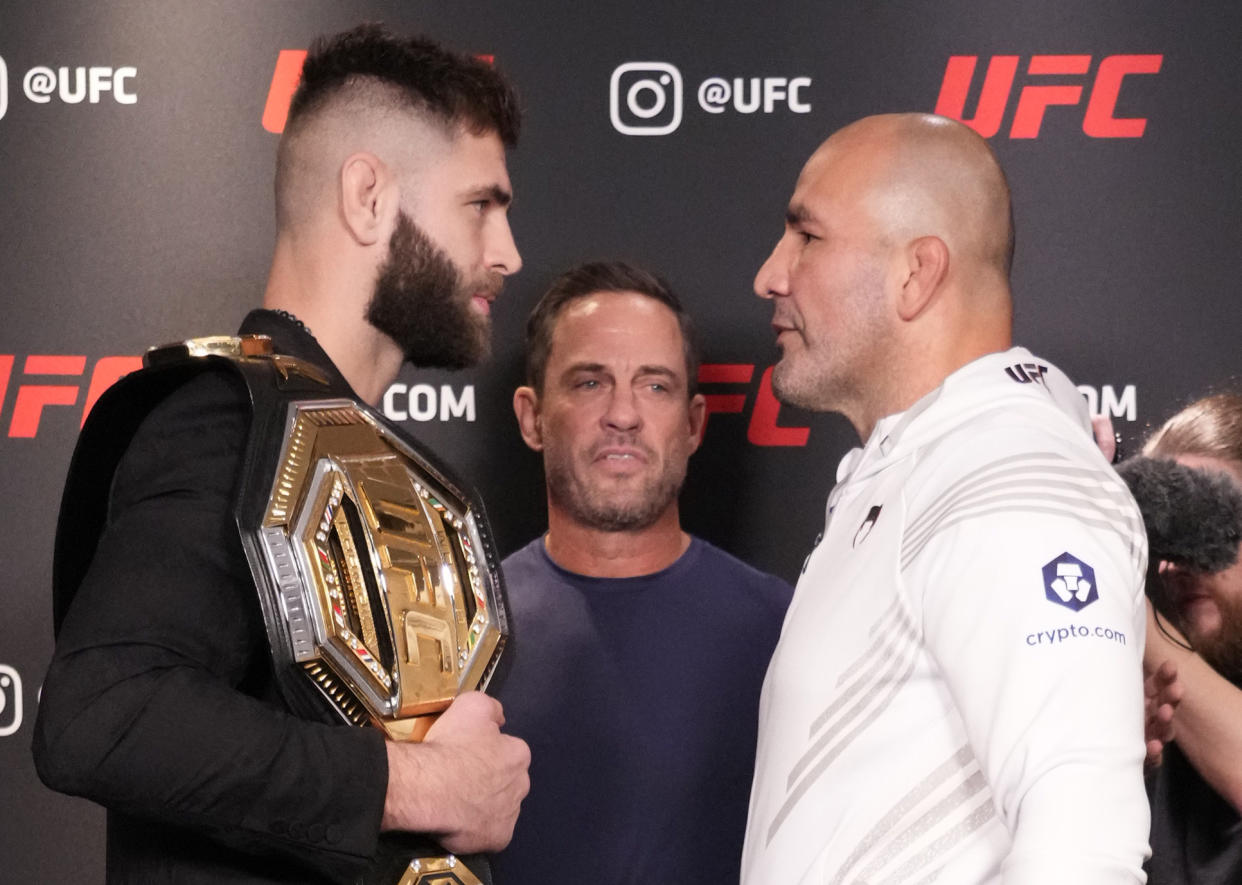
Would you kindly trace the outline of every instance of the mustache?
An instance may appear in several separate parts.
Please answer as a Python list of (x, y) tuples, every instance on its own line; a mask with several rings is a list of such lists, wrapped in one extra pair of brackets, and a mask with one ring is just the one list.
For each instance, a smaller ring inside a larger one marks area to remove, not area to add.
[(774, 307), (771, 320), (771, 324), (793, 329), (799, 329), (800, 325), (797, 321), (797, 319), (793, 312), (782, 308), (779, 305)]
[(497, 271), (489, 271), (482, 274), (464, 287), (471, 296), (480, 294), (490, 299), (497, 297), (503, 289), (504, 283), (504, 276)]

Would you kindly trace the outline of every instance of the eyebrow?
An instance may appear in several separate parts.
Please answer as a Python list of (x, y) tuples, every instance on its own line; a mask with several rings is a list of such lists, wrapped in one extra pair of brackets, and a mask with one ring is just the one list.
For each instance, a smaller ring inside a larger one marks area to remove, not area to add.
[(790, 226), (798, 226), (812, 220), (811, 214), (804, 205), (797, 203), (791, 203), (787, 209), (785, 215), (786, 224)]
[[(658, 364), (640, 365), (635, 372), (636, 376), (656, 375), (678, 381), (679, 377), (674, 369)], [(608, 368), (604, 364), (589, 362), (580, 362), (568, 366), (561, 376), (567, 378), (574, 374), (582, 372), (592, 373), (609, 372)]]
[(566, 368), (562, 374), (563, 378), (579, 372), (603, 372), (605, 367), (601, 364), (597, 363), (580, 362), (571, 365)]
[(496, 184), (482, 186), (466, 191), (464, 195), (467, 199), (473, 200), (486, 198), (502, 207), (510, 206), (514, 200), (511, 192)]
[(666, 377), (676, 381), (679, 380), (677, 373), (671, 368), (661, 365), (643, 365), (638, 368), (636, 374), (640, 376), (651, 375), (656, 375)]

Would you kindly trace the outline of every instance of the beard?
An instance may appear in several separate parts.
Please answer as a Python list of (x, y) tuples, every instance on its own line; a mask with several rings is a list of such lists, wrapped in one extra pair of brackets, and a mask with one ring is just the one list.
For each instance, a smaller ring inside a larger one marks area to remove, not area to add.
[[(676, 499), (684, 483), (687, 459), (666, 458), (657, 472), (644, 477), (640, 486), (632, 491), (610, 489), (603, 483), (575, 469), (575, 454), (571, 451), (545, 447), (544, 456), (545, 475), (550, 499), (565, 511), (576, 524), (601, 531), (616, 532), (643, 530), (654, 524)], [(640, 447), (650, 464), (655, 460), (655, 451), (635, 441), (626, 440), (625, 444)], [(594, 451), (618, 441), (608, 440), (598, 444), (586, 453), (587, 464), (594, 458)]]
[(404, 211), (400, 211), (389, 244), (389, 255), (380, 269), (366, 315), (368, 322), (393, 340), (401, 349), (407, 361), (417, 367), (460, 369), (475, 365), (487, 357), (490, 351), (490, 323), (487, 317), (471, 309), (471, 298), (475, 293), (493, 295), (499, 292), (503, 280), (499, 273), (490, 273), (478, 280), (468, 280), (450, 258)]
[(1235, 685), (1242, 686), (1242, 606), (1237, 599), (1213, 595), (1213, 600), (1220, 614), (1220, 628), (1207, 635), (1200, 634), (1186, 619), (1179, 617), (1175, 619), (1175, 624), (1187, 638), (1195, 651), (1216, 671)]
[(879, 282), (869, 289), (861, 286), (850, 301), (855, 307), (847, 324), (838, 329), (829, 337), (804, 331), (796, 333), (793, 341), (781, 347), (781, 358), (773, 368), (771, 379), (773, 393), (781, 403), (806, 410), (825, 412), (853, 409), (871, 397), (877, 388), (882, 389), (892, 363), (891, 355), (896, 345), (893, 332), (886, 324), (870, 293), (879, 287)]

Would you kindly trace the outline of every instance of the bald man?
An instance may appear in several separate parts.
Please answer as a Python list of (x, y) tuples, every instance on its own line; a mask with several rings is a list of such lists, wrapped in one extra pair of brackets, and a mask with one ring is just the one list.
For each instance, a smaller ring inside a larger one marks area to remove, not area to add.
[(863, 119), (830, 137), (805, 164), (788, 207), (785, 232), (755, 278), (756, 294), (773, 302), (773, 326), (782, 355), (772, 377), (777, 396), (789, 404), (846, 415), (864, 443), (841, 460), (823, 532), (808, 557), (763, 687), (757, 763), (743, 861), (743, 885), (814, 883), (1141, 883), (1149, 815), (1143, 801), (1142, 584), (1147, 551), (1137, 507), (1096, 448), (1081, 396), (1055, 366), (1011, 344), (1010, 268), (1013, 238), (1007, 182), (987, 144), (964, 125), (929, 115), (892, 115)]
[[(257, 396), (229, 370), (201, 371), (158, 402), (135, 431), (89, 425), (75, 460), (101, 457), (98, 449), (122, 452), (113, 481), (102, 483), (108, 517), (92, 559), (64, 617), (42, 695), (34, 746), (38, 774), (54, 789), (90, 798), (108, 808), (107, 874), (109, 883), (355, 883), (376, 854), (381, 832), (432, 834), (450, 852), (495, 851), (508, 843), (527, 782), (527, 745), (500, 732), (501, 706), (481, 693), (461, 695), (418, 744), (387, 740), (379, 729), (341, 727), (298, 717), (274, 670), (265, 620), (233, 515), (250, 439), (271, 421)], [(424, 40), (398, 38), (374, 27), (363, 27), (317, 43), (308, 56), (277, 155), (277, 243), (263, 306), (246, 317), (241, 332), (270, 335), (276, 352), (302, 361), (277, 387), (317, 378), (327, 397), (377, 402), (404, 362), (454, 368), (476, 363), (488, 348), (490, 303), (520, 264), (507, 219), (510, 190), (505, 157), (519, 126), (514, 93), (490, 67)], [(87, 503), (66, 495), (61, 526)], [(95, 539), (75, 537), (57, 552), (72, 556)], [(117, 406), (122, 418), (140, 406)]]

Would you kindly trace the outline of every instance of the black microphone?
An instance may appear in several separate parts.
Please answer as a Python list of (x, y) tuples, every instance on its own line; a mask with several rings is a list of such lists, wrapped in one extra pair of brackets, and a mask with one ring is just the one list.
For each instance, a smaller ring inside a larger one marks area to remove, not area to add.
[(1242, 490), (1225, 474), (1189, 468), (1169, 459), (1135, 456), (1119, 464), (1116, 470), (1129, 487), (1139, 507), (1148, 537), (1150, 563), (1153, 569), (1163, 560), (1188, 570), (1204, 573), (1219, 572), (1237, 562), (1242, 531)]

